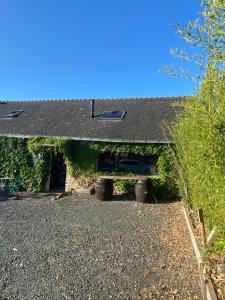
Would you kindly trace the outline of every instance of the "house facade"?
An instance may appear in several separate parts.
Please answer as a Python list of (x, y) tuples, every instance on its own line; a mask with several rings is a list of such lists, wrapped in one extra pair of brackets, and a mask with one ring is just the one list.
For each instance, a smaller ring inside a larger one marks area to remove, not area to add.
[[(80, 171), (85, 169), (84, 174), (91, 177), (90, 171), (94, 174), (107, 173), (125, 173), (155, 175), (159, 174), (157, 162), (158, 158), (154, 147), (171, 144), (171, 140), (165, 133), (166, 125), (170, 124), (176, 120), (176, 114), (180, 109), (179, 105), (186, 101), (186, 97), (162, 97), (158, 98), (105, 99), (85, 100), (60, 100), (38, 101), (8, 101), (0, 103), (0, 136), (22, 139), (57, 139), (68, 141), (67, 145), (70, 149), (70, 155), (75, 157), (73, 163), (69, 162), (68, 157), (58, 148), (45, 142), (44, 146), (50, 148), (49, 174), (44, 188), (48, 191), (52, 189), (61, 189), (70, 190), (79, 188)], [(34, 155), (34, 168), (36, 159)]]

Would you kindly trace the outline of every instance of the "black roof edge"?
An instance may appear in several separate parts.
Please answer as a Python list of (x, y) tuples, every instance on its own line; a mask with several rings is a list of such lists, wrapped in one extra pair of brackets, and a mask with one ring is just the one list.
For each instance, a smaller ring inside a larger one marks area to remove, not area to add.
[(9, 134), (5, 134), (1, 133), (0, 136), (5, 137), (25, 138), (36, 138), (40, 137), (53, 138), (67, 139), (72, 140), (83, 141), (100, 142), (119, 143), (126, 143), (145, 144), (173, 144), (173, 142), (169, 140), (142, 140), (120, 139), (100, 138), (80, 137), (59, 136), (55, 136), (39, 135), (29, 135)]

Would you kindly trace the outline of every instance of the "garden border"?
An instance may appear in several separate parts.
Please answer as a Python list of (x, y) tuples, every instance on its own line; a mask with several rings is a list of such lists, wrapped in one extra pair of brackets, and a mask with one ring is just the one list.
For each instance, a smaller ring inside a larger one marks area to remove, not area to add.
[(193, 226), (189, 216), (189, 211), (186, 205), (184, 203), (183, 205), (183, 211), (191, 239), (192, 245), (195, 252), (199, 270), (201, 283), (201, 288), (203, 300), (218, 300), (215, 290), (210, 277), (204, 265), (201, 252), (200, 253), (199, 247), (195, 234)]

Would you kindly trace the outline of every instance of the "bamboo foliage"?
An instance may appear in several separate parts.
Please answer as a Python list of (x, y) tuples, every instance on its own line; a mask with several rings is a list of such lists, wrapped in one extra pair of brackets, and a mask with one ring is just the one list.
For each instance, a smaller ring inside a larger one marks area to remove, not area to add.
[[(183, 176), (188, 187), (188, 200), (194, 208), (202, 207), (208, 223), (209, 227), (217, 225), (222, 235), (225, 234), (225, 175), (225, 81), (225, 76), (218, 72), (215, 67), (211, 64), (200, 87), (195, 96), (191, 97), (184, 106), (184, 111), (178, 115), (177, 123), (173, 125), (172, 133), (176, 146), (178, 164), (182, 171)], [(181, 192), (184, 196), (184, 190), (181, 189)]]

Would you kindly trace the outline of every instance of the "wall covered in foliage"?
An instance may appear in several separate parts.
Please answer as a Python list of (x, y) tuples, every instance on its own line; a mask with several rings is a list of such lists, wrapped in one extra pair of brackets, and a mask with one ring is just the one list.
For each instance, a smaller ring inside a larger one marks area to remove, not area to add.
[[(152, 178), (152, 183), (158, 194), (169, 189), (175, 189), (173, 178), (173, 170), (171, 162), (171, 148), (166, 145), (152, 145), (108, 143), (75, 143), (71, 149), (73, 148), (72, 154), (68, 156), (68, 163), (69, 163), (72, 175), (76, 178), (78, 185), (82, 186), (87, 188), (93, 186), (94, 183), (97, 177), (101, 175), (118, 175), (118, 173), (97, 171), (97, 167), (98, 153), (107, 152), (111, 152), (130, 153), (140, 155), (150, 155), (155, 157), (161, 178)], [(116, 180), (114, 184), (115, 191), (120, 192), (128, 192), (134, 189), (135, 181), (120, 180)], [(134, 175), (131, 172), (130, 175)]]
[[(76, 187), (85, 188), (91, 188), (99, 175), (118, 175), (118, 173), (108, 172), (101, 172), (97, 170), (98, 158), (98, 154), (104, 152), (114, 152), (129, 153), (141, 155), (150, 155), (155, 157), (160, 174), (160, 178), (152, 178), (153, 185), (158, 193), (174, 188), (172, 165), (171, 164), (171, 151), (170, 147), (161, 145), (149, 145), (102, 143), (89, 143), (58, 139), (40, 137), (29, 139), (6, 138), (2, 137), (0, 140), (1, 158), (0, 177), (11, 177), (19, 182), (20, 189), (31, 191), (43, 191), (49, 174), (49, 152), (54, 151), (63, 153), (67, 166), (68, 171), (75, 179)], [(114, 185), (116, 192), (128, 192), (133, 190), (135, 181), (117, 180)], [(35, 166), (32, 158), (35, 157)]]
[(45, 185), (49, 172), (49, 152), (47, 148), (42, 148), (36, 155), (34, 160), (32, 155), (28, 149), (28, 143), (27, 139), (6, 137), (0, 137), (0, 177), (6, 177), (13, 178), (13, 184), (16, 188), (20, 190), (35, 191), (45, 191)]

